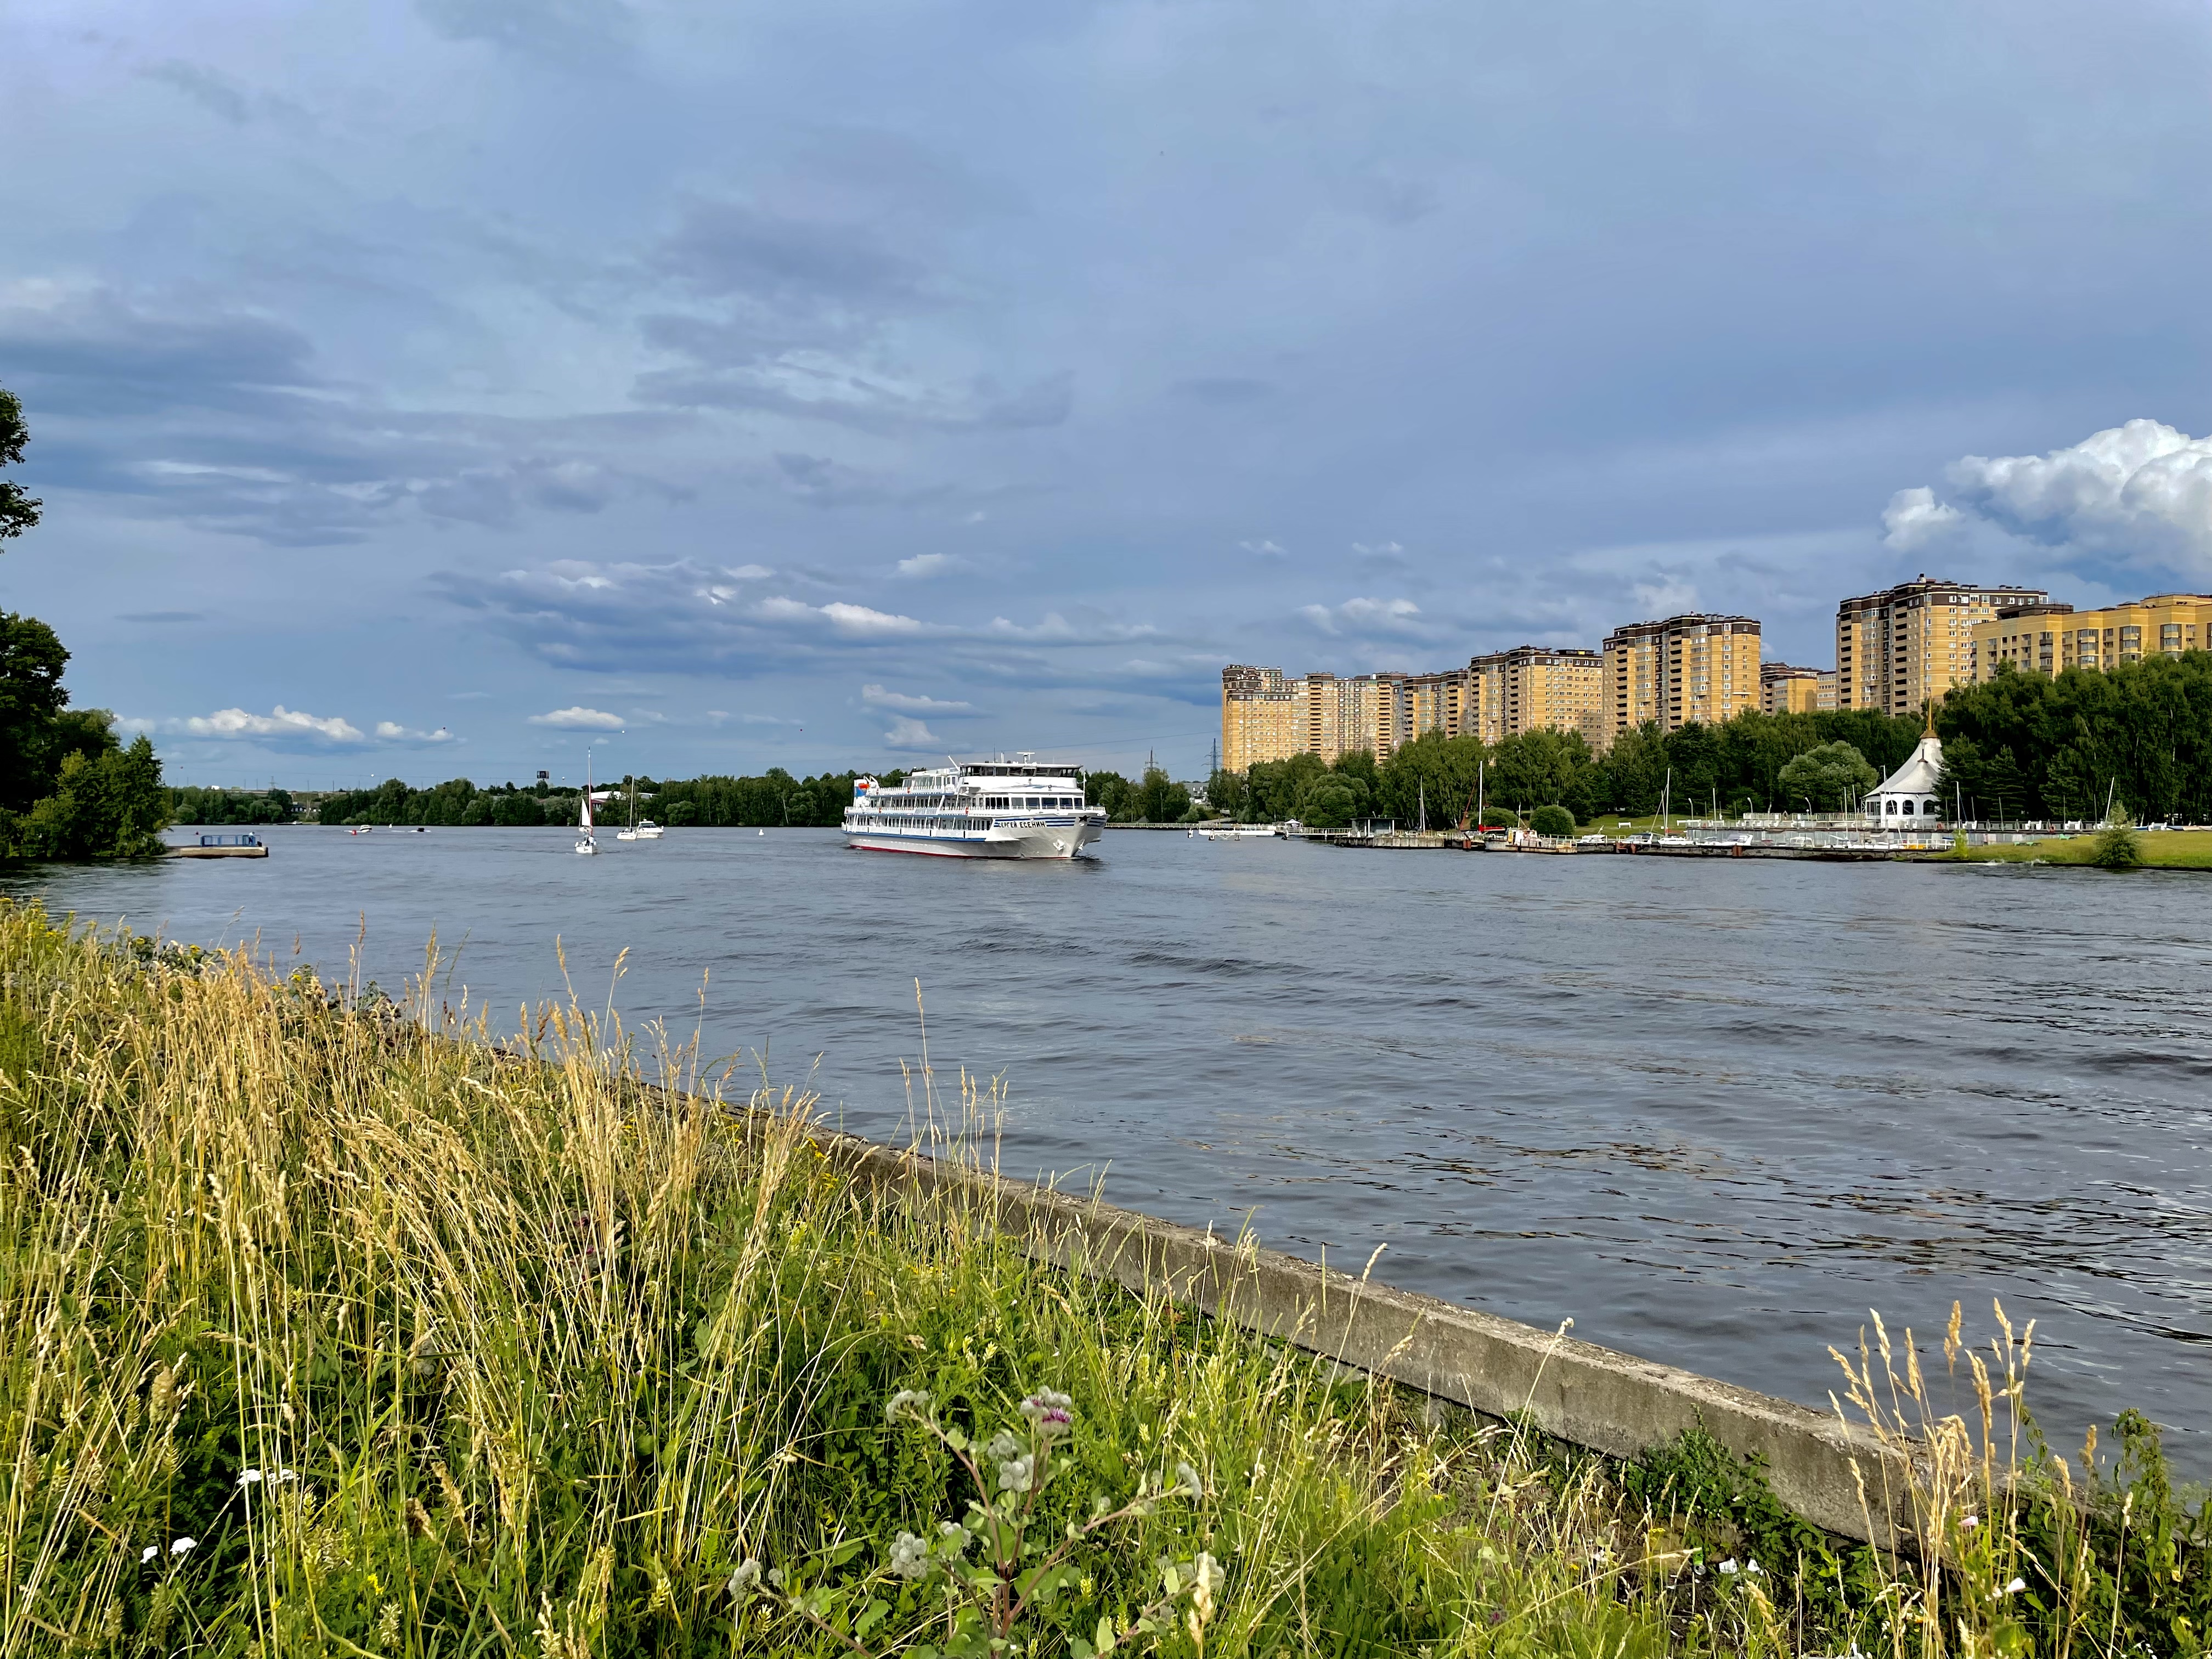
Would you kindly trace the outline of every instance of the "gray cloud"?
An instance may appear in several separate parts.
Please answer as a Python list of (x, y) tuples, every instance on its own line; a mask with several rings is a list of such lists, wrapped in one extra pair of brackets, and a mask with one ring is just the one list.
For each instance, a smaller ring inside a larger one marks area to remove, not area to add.
[(451, 40), (486, 42), (529, 58), (575, 70), (601, 70), (626, 58), (637, 33), (635, 14), (615, 0), (416, 0), (416, 13), (435, 31)]

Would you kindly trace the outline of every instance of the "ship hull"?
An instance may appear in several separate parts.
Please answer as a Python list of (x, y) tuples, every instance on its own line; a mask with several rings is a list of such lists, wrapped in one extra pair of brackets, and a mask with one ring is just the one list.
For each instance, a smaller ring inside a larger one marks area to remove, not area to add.
[(848, 829), (848, 847), (854, 850), (904, 853), (940, 857), (982, 859), (1066, 860), (1101, 838), (1100, 826), (1085, 819), (995, 827), (981, 834), (932, 836), (925, 832)]

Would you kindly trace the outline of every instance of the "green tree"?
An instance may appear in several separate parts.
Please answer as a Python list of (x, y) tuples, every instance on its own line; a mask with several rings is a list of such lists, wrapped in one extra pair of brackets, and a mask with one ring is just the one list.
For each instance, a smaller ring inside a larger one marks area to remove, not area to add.
[(2143, 864), (2141, 839), (2127, 813), (2116, 811), (2112, 822), (2096, 836), (2090, 862), (2097, 867), (2116, 872), (2136, 869)]
[(1856, 745), (1842, 741), (1826, 743), (1798, 755), (1781, 769), (1778, 780), (1780, 793), (1792, 806), (1803, 800), (1815, 811), (1848, 811), (1856, 799), (1877, 786), (1881, 777)]
[[(42, 501), (29, 495), (21, 483), (0, 478), (0, 541), (15, 538), (39, 523)], [(21, 465), (29, 434), (18, 398), (0, 386), (0, 468)]]
[(1191, 807), (1188, 789), (1172, 781), (1164, 769), (1153, 765), (1146, 769), (1137, 792), (1137, 807), (1142, 821), (1149, 823), (1173, 823), (1181, 821)]
[(17, 842), (21, 854), (34, 858), (80, 860), (158, 856), (163, 849), (160, 834), (169, 823), (168, 794), (161, 781), (161, 764), (148, 738), (141, 733), (127, 749), (112, 747), (95, 758), (72, 752), (62, 764), (55, 793), (38, 801), (27, 818), (18, 821)]
[(1249, 782), (1243, 775), (1217, 769), (1211, 775), (1206, 787), (1206, 800), (1217, 814), (1232, 820), (1243, 821), (1250, 799)]
[(1522, 811), (1547, 802), (1566, 804), (1580, 818), (1591, 816), (1601, 801), (1602, 774), (1580, 732), (1538, 728), (1510, 737), (1496, 747), (1490, 769), (1488, 795), (1490, 800)]
[(1331, 772), (1315, 781), (1304, 798), (1299, 816), (1304, 823), (1314, 828), (1331, 829), (1346, 827), (1367, 812), (1368, 794), (1365, 784), (1356, 775)]
[(0, 809), (22, 810), (52, 789), (61, 761), (55, 753), (56, 724), (68, 701), (61, 677), (70, 656), (52, 629), (36, 618), (0, 611)]
[(1538, 808), (1531, 816), (1530, 827), (1539, 835), (1553, 837), (1569, 836), (1574, 834), (1577, 825), (1577, 816), (1562, 805), (1547, 805)]

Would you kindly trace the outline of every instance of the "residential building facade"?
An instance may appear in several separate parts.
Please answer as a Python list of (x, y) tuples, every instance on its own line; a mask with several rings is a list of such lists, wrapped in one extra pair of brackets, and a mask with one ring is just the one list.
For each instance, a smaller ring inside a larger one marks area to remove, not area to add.
[(1824, 706), (1820, 699), (1824, 682), (1827, 683), (1828, 707), (1833, 707), (1833, 671), (1826, 672), (1777, 662), (1765, 662), (1759, 668), (1759, 708), (1768, 714), (1816, 712)]
[(1469, 667), (1475, 682), (1476, 732), (1485, 744), (1494, 744), (1525, 732), (1545, 728), (1579, 732), (1593, 749), (1604, 749), (1611, 735), (1605, 696), (1605, 657), (1595, 650), (1524, 646), (1472, 659)]
[(1603, 747), (1620, 732), (1654, 721), (1668, 732), (1690, 723), (1721, 723), (1741, 711), (1760, 706), (1760, 623), (1749, 617), (1696, 614), (1631, 624), (1618, 629), (1603, 641), (1607, 724)]
[(1845, 599), (1838, 607), (1837, 621), (1838, 706), (1842, 708), (1871, 708), (1893, 714), (1911, 714), (1972, 676), (1973, 628), (1996, 619), (1998, 611), (2049, 604), (2048, 592), (2021, 587), (1964, 583), (1922, 576), (1881, 592)]
[(1231, 664), (1223, 671), (1221, 765), (1239, 773), (1255, 763), (1278, 761), (1306, 752), (1332, 762), (1348, 752), (1364, 750), (1384, 760), (1403, 744), (1431, 730), (1454, 736), (1474, 729), (1478, 678), (1468, 669), (1417, 675), (1392, 672), (1344, 678), (1326, 672), (1287, 678), (1279, 668)]
[(1994, 678), (2000, 663), (2009, 663), (2017, 670), (2053, 674), (2067, 667), (2101, 668), (2154, 655), (2179, 655), (2183, 651), (2212, 649), (2212, 595), (2167, 594), (2149, 597), (2132, 604), (2081, 612), (2064, 604), (2045, 603), (2001, 609), (1993, 619), (1976, 625), (1971, 633), (1970, 678), (1980, 682)]

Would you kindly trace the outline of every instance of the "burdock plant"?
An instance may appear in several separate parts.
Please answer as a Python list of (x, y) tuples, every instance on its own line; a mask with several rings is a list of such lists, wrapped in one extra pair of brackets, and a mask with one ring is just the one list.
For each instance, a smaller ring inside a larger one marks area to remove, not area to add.
[[(901, 1531), (874, 1571), (844, 1585), (804, 1582), (804, 1569), (769, 1569), (749, 1559), (730, 1577), (728, 1590), (740, 1603), (761, 1595), (871, 1659), (870, 1638), (885, 1621), (902, 1588), (942, 1582), (942, 1644), (902, 1638), (892, 1645), (914, 1659), (983, 1659), (1013, 1649), (1024, 1618), (1085, 1578), (1079, 1555), (1106, 1529), (1141, 1519), (1166, 1501), (1202, 1497), (1203, 1483), (1189, 1463), (1178, 1464), (1172, 1476), (1148, 1476), (1121, 1505), (1097, 1496), (1088, 1521), (1066, 1522), (1057, 1537), (1039, 1523), (1038, 1501), (1067, 1466), (1059, 1449), (1074, 1433), (1074, 1411), (1069, 1395), (1043, 1388), (1019, 1402), (1020, 1427), (1006, 1427), (979, 1448), (961, 1428), (939, 1422), (928, 1392), (902, 1389), (887, 1401), (886, 1422), (917, 1429), (941, 1443), (964, 1470), (976, 1494), (961, 1521), (940, 1520), (927, 1536)], [(1118, 1626), (1110, 1615), (1102, 1616), (1090, 1638), (1072, 1635), (1066, 1645), (1076, 1659), (1088, 1659), (1164, 1634), (1178, 1623), (1200, 1653), (1223, 1582), (1223, 1571), (1210, 1553), (1190, 1559), (1161, 1559), (1158, 1595)], [(859, 1555), (862, 1546), (853, 1540), (819, 1558), (821, 1570), (832, 1571)], [(937, 1613), (924, 1628), (935, 1634)]]

